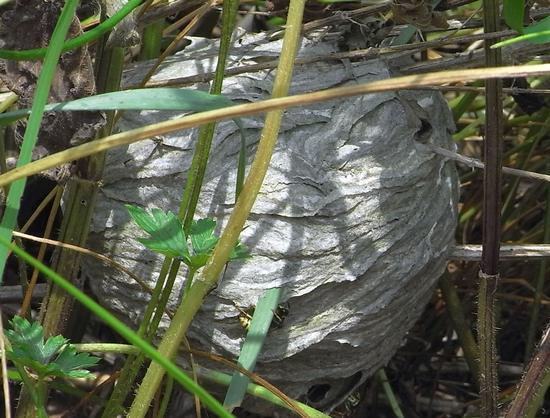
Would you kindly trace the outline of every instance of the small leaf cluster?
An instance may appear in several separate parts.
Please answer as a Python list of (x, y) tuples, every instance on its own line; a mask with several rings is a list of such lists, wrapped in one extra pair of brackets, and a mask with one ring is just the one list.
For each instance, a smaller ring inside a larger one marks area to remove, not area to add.
[[(154, 208), (149, 212), (139, 207), (131, 205), (125, 205), (132, 218), (139, 227), (149, 234), (150, 238), (138, 238), (138, 241), (151, 250), (169, 257), (179, 259), (191, 269), (195, 271), (204, 266), (207, 262), (219, 240), (214, 233), (216, 226), (216, 220), (209, 218), (205, 218), (192, 222), (189, 231), (185, 231), (182, 223), (178, 217), (173, 213)], [(250, 257), (247, 248), (242, 243), (237, 243), (230, 256), (230, 260), (242, 259)]]
[(22, 317), (16, 316), (10, 321), (11, 329), (5, 330), (12, 349), (7, 351), (8, 358), (13, 362), (22, 366), (31, 371), (41, 380), (50, 377), (73, 378), (87, 378), (93, 376), (86, 368), (95, 365), (100, 359), (85, 353), (77, 353), (75, 348), (61, 335), (51, 337), (44, 341), (44, 334), (42, 326), (36, 322), (31, 323)]

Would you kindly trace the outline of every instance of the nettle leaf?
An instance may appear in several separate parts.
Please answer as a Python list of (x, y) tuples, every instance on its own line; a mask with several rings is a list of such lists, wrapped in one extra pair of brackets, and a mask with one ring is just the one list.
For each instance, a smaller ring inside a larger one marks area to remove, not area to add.
[(149, 213), (145, 210), (139, 207), (131, 205), (126, 205), (127, 210), (135, 223), (151, 236), (151, 238), (141, 238), (137, 240), (153, 251), (170, 257), (183, 259), (189, 256), (189, 252), (185, 235), (181, 221), (172, 212), (165, 212), (160, 209), (155, 208)]
[(192, 222), (190, 229), (189, 238), (191, 245), (191, 253), (185, 261), (186, 264), (195, 271), (204, 266), (210, 257), (213, 250), (219, 239), (219, 238), (213, 234), (216, 226), (216, 221), (210, 218), (204, 218)]
[(6, 330), (6, 334), (11, 343), (14, 356), (18, 358), (26, 358), (41, 364), (47, 364), (63, 345), (67, 344), (67, 340), (62, 336), (50, 337), (44, 344), (44, 335), (42, 326), (37, 322), (30, 323), (29, 321), (16, 315), (10, 322), (12, 330)]
[(246, 259), (250, 258), (250, 254), (246, 245), (242, 244), (243, 243), (238, 242), (231, 252), (229, 259), (231, 260)]
[(6, 331), (6, 335), (12, 347), (11, 351), (7, 353), (10, 360), (30, 369), (39, 376), (44, 377), (50, 376), (55, 377), (88, 377), (92, 374), (83, 368), (95, 365), (100, 359), (85, 353), (76, 353), (76, 349), (61, 335), (48, 338), (44, 343), (44, 335), (42, 326), (36, 322), (31, 323), (23, 318), (16, 316), (10, 322), (12, 329)]
[(90, 372), (84, 368), (96, 365), (100, 358), (92, 356), (87, 353), (77, 353), (76, 349), (71, 345), (66, 345), (52, 364), (52, 371), (50, 374), (54, 376), (62, 377), (66, 376), (76, 378), (92, 376)]
[[(165, 212), (160, 209), (152, 209), (150, 213), (141, 208), (130, 205), (125, 205), (131, 216), (138, 225), (152, 237), (137, 239), (146, 247), (158, 253), (171, 257), (180, 259), (191, 269), (195, 271), (205, 266), (220, 238), (213, 233), (216, 227), (216, 220), (209, 218), (205, 218), (193, 221), (188, 234), (184, 230), (181, 222), (176, 215), (170, 212)], [(248, 251), (244, 245), (238, 243), (231, 253), (230, 260), (243, 259), (249, 256)]]
[(213, 234), (216, 226), (216, 221), (210, 218), (205, 218), (193, 222), (190, 229), (190, 238), (194, 254), (202, 254), (209, 253), (215, 246), (220, 239)]
[[(219, 240), (219, 237), (213, 234), (216, 226), (216, 221), (210, 218), (205, 218), (193, 222), (190, 231), (190, 238), (192, 246), (193, 254), (190, 258), (190, 267), (194, 268), (195, 270), (205, 265)], [(243, 259), (249, 257), (248, 249), (241, 243), (237, 243), (230, 256), (230, 260)]]

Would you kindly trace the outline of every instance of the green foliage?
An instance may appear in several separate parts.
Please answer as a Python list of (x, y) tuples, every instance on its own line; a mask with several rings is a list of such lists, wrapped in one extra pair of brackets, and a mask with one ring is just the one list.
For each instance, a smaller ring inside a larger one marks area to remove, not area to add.
[(524, 0), (504, 0), (503, 15), (506, 23), (512, 28), (518, 31), (521, 35), (495, 44), (491, 48), (496, 48), (505, 46), (519, 42), (526, 41), (538, 44), (541, 44), (550, 42), (550, 16), (548, 16), (538, 22), (523, 28), (524, 12)]
[(522, 34), (523, 29), (524, 13), (525, 7), (524, 0), (504, 0), (503, 9), (503, 16), (506, 23), (510, 28), (514, 29)]
[(150, 239), (142, 238), (138, 239), (143, 245), (155, 252), (174, 258), (187, 258), (189, 255), (186, 239), (181, 222), (173, 213), (169, 212), (166, 213), (159, 209), (152, 209), (150, 213), (139, 207), (129, 205), (125, 205), (135, 223), (152, 237)]
[(550, 42), (550, 16), (548, 16), (536, 23), (524, 28), (524, 32), (526, 36), (531, 36), (530, 42), (537, 43), (546, 43)]
[[(179, 259), (187, 265), (191, 270), (196, 271), (207, 263), (207, 262), (220, 238), (213, 233), (216, 227), (216, 221), (210, 218), (201, 219), (197, 221), (193, 221), (188, 234), (184, 229), (183, 224), (177, 216), (171, 212), (165, 212), (157, 208), (152, 209), (150, 213), (143, 209), (132, 205), (125, 205), (135, 223), (151, 236), (148, 238), (138, 238), (139, 242), (153, 251), (174, 258)], [(243, 259), (249, 257), (248, 249), (242, 243), (237, 243), (231, 253), (230, 260)]]
[[(63, 8), (53, 33), (37, 80), (32, 103), (32, 111), (27, 123), (20, 150), (17, 166), (21, 166), (31, 162), (34, 148), (36, 144), (44, 112), (44, 108), (48, 100), (51, 85), (55, 75), (58, 61), (62, 51), (62, 45), (72, 23), (79, 0), (67, 0)], [(5, 205), (11, 209), (4, 212), (0, 226), (0, 238), (10, 241), (15, 227), (23, 193), (27, 179), (21, 179), (11, 183)], [(7, 247), (0, 246), (0, 286), (2, 283), (8, 255)]]
[[(71, 111), (124, 110), (157, 110), (198, 112), (218, 109), (235, 105), (233, 101), (224, 96), (212, 94), (204, 91), (193, 89), (165, 88), (144, 88), (110, 92), (59, 103), (52, 103), (45, 106), (45, 111)], [(0, 124), (8, 124), (18, 119), (25, 117), (30, 114), (31, 109), (20, 109), (0, 114)]]
[[(253, 371), (262, 349), (275, 314), (282, 291), (282, 288), (274, 288), (266, 291), (257, 302), (246, 338), (242, 346), (238, 361), (239, 366), (243, 367), (249, 371)], [(231, 411), (235, 408), (241, 405), (247, 390), (249, 382), (249, 378), (239, 372), (235, 372), (233, 376), (224, 400), (224, 407)]]
[(11, 329), (6, 331), (6, 335), (11, 345), (11, 350), (7, 352), (8, 358), (13, 362), (32, 370), (40, 379), (51, 377), (86, 378), (92, 375), (86, 368), (95, 365), (100, 359), (85, 353), (77, 353), (75, 348), (61, 335), (51, 337), (44, 341), (44, 334), (42, 326), (36, 322), (31, 323), (23, 318), (16, 316), (10, 321)]

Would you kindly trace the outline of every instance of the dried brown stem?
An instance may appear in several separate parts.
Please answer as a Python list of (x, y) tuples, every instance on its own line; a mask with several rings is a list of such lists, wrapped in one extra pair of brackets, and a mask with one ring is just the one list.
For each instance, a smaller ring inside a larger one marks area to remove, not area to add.
[[(500, 247), (501, 179), (502, 153), (502, 99), (501, 95), (502, 83), (500, 79), (494, 79), (485, 81), (486, 120), (485, 125), (484, 158), (485, 162), (484, 178), (483, 215), (483, 228), (482, 257), (479, 275), (480, 281), (478, 303), (478, 340), (480, 355), (480, 374), (479, 378), (482, 418), (498, 418), (497, 398), (498, 394), (498, 377), (496, 361), (495, 334), (496, 330), (494, 309), (495, 305), (495, 298), (498, 282), (498, 267)], [(499, 0), (483, 0), (485, 33), (497, 32), (499, 28)], [(489, 67), (495, 67), (501, 65), (501, 55), (499, 49), (491, 49), (494, 40), (486, 40), (485, 45), (485, 64)]]
[(504, 418), (522, 418), (526, 416), (529, 408), (531, 407), (531, 403), (537, 394), (537, 390), (541, 390), (540, 384), (548, 373), (548, 369), (550, 364), (550, 324), (548, 324), (544, 332), (538, 349), (533, 357), (518, 389), (510, 407)]

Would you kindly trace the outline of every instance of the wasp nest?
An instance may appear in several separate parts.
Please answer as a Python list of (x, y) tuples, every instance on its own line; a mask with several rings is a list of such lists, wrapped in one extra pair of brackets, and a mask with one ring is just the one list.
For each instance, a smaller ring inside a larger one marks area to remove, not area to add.
[[(191, 326), (189, 336), (193, 344), (229, 356), (237, 356), (245, 334), (239, 319), (268, 288), (283, 288), (284, 321), (270, 331), (256, 371), (289, 394), (320, 408), (329, 408), (340, 400), (351, 387), (386, 363), (403, 341), (404, 336), (419, 317), (445, 264), (446, 254), (454, 235), (458, 182), (453, 164), (430, 152), (425, 143), (451, 148), (451, 117), (443, 97), (434, 91), (416, 91), (373, 94), (289, 109), (285, 112), (278, 143), (265, 181), (241, 237), (252, 253), (250, 261), (230, 263), (217, 289), (211, 293)], [(188, 130), (143, 141), (109, 152), (104, 181), (92, 227), (91, 244), (154, 285), (162, 260), (134, 239), (144, 234), (131, 222), (124, 203), (177, 211), (197, 137), (197, 130)], [(224, 226), (233, 207), (240, 138), (235, 122), (229, 121), (218, 124), (196, 217), (213, 217)], [(355, 62), (311, 61), (295, 68), (291, 94), (389, 78), (389, 66), (381, 60)], [(112, 268), (88, 261), (84, 269), (96, 294), (103, 303), (131, 323), (138, 323), (149, 296), (132, 279)], [(153, 80), (159, 81), (207, 73), (215, 69), (217, 46), (209, 41), (195, 39), (191, 46), (165, 63)], [(224, 94), (240, 103), (269, 98), (275, 70), (242, 73), (224, 80)], [(266, 42), (259, 36), (241, 36), (231, 54), (228, 67), (245, 66), (278, 58), (282, 42)], [(126, 112), (119, 126), (125, 130), (168, 118), (166, 112)], [(252, 160), (263, 124), (263, 116), (245, 117), (248, 164)], [(305, 58), (331, 54), (336, 48), (328, 43), (303, 39), (300, 57)], [(131, 86), (148, 70), (141, 65), (127, 70), (124, 81)], [(177, 302), (186, 275), (183, 270), (174, 289), (172, 307)]]

